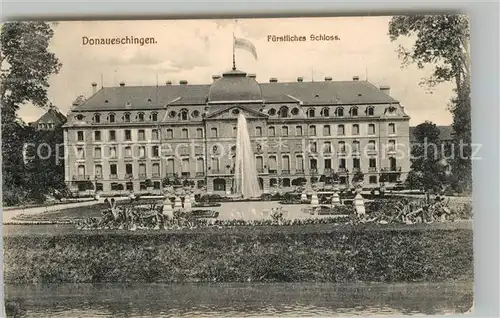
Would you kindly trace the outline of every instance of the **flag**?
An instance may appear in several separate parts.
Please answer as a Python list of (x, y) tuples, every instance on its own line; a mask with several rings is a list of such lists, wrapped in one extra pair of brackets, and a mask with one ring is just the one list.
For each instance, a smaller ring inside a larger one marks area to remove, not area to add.
[(252, 54), (257, 61), (258, 58), (256, 49), (252, 42), (246, 39), (234, 37), (234, 48), (238, 48), (246, 50)]

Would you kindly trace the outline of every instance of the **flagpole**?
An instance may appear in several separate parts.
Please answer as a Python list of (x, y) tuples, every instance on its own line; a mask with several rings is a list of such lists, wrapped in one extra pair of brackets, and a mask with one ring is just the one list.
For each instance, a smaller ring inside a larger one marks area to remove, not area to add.
[(235, 40), (234, 31), (233, 33), (233, 64), (232, 69), (235, 70), (236, 70), (235, 61)]

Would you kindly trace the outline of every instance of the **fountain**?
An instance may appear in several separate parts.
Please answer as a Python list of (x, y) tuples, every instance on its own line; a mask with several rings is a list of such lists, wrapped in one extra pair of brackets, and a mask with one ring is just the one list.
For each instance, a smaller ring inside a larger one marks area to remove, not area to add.
[(234, 175), (235, 181), (235, 192), (245, 198), (254, 198), (259, 197), (262, 193), (258, 182), (256, 165), (255, 162), (254, 155), (248, 131), (246, 117), (240, 112), (237, 122), (237, 130), (235, 166), (235, 171)]

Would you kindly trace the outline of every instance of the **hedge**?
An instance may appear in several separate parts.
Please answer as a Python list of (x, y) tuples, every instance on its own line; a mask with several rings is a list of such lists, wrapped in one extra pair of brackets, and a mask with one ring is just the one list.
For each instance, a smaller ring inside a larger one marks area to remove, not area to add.
[(245, 281), (276, 282), (415, 282), (473, 279), (472, 229), (439, 229), (411, 228), (399, 229), (392, 227), (372, 229), (359, 225), (342, 227), (322, 226), (320, 231), (315, 231), (313, 226), (283, 227), (262, 227), (258, 230), (237, 228), (220, 231), (199, 230), (190, 232), (180, 231), (170, 233), (150, 231), (146, 232), (83, 232), (60, 235), (16, 236), (4, 238), (4, 278), (6, 282), (25, 283), (79, 283), (126, 282), (171, 283), (194, 282), (241, 282)]

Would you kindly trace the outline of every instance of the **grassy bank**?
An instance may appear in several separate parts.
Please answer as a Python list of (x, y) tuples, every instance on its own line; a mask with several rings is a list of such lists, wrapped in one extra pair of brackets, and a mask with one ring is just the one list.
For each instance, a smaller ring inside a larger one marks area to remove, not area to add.
[(187, 232), (182, 231), (170, 233), (152, 231), (143, 233), (117, 232), (82, 232), (59, 235), (13, 236), (4, 238), (4, 257), (5, 267), (4, 278), (6, 282), (47, 283), (77, 282), (81, 283), (112, 282), (213, 282), (268, 281), (379, 282), (440, 281), (454, 279), (471, 279), (473, 274), (472, 233), (471, 229), (449, 229), (358, 226), (342, 227), (325, 226), (316, 232), (313, 227), (293, 226), (283, 230), (278, 227), (256, 231), (239, 227), (213, 231), (204, 230)]

